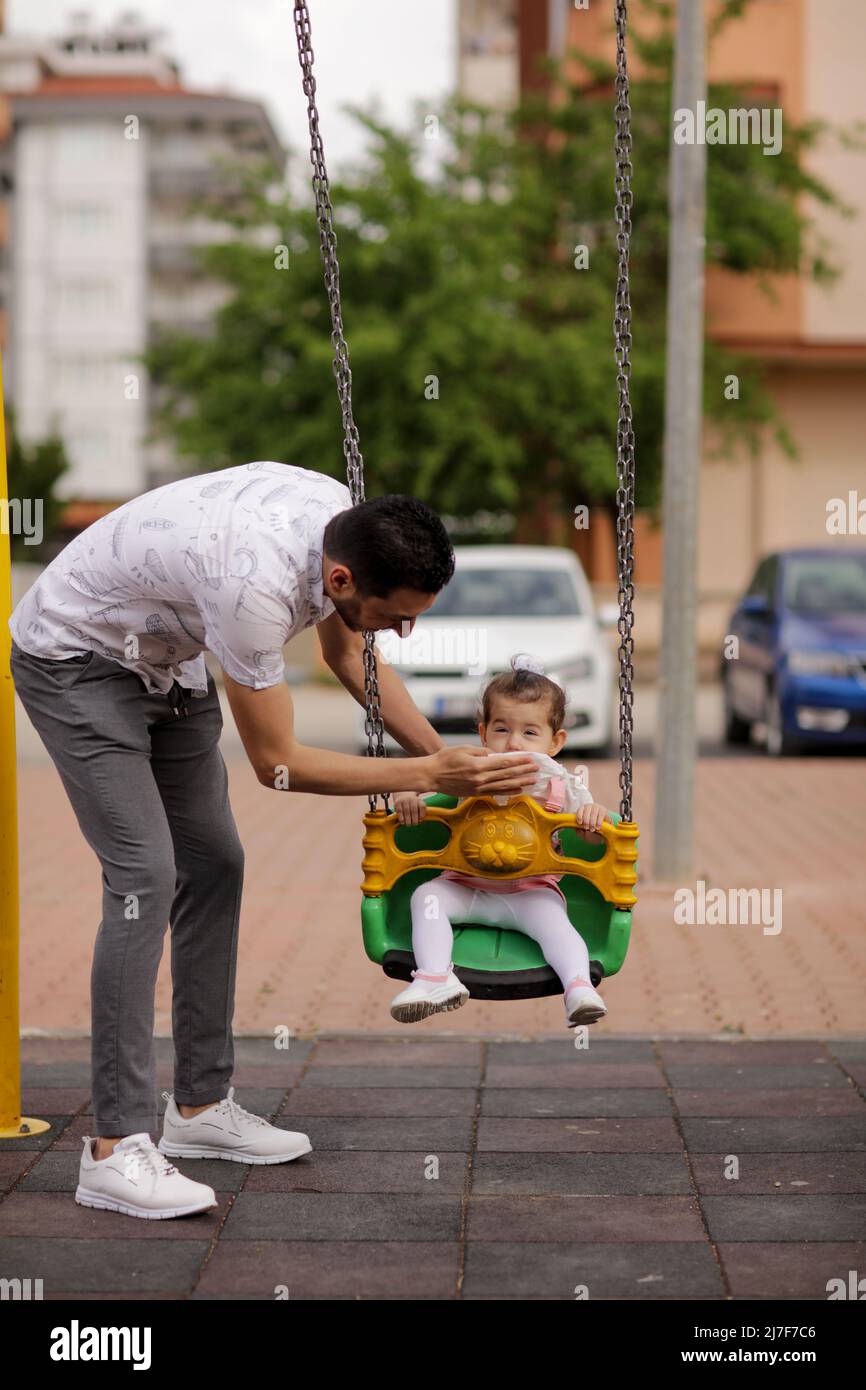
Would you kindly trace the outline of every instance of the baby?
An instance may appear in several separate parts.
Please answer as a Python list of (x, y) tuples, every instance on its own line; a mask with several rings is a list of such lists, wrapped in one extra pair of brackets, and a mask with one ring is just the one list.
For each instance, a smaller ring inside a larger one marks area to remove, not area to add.
[[(452, 870), (444, 870), (437, 878), (421, 884), (411, 895), (412, 941), (417, 968), (412, 972), (412, 982), (393, 999), (389, 1012), (399, 1022), (415, 1022), (441, 1011), (457, 1009), (467, 1001), (470, 993), (453, 972), (451, 957), (453, 942), (452, 922), (477, 922), (522, 932), (534, 939), (563, 984), (567, 1027), (595, 1022), (608, 1011), (590, 981), (587, 945), (569, 920), (558, 874), (548, 873), (505, 881), (477, 878)], [(479, 737), (492, 754), (531, 752), (539, 765), (539, 779), (526, 792), (551, 810), (575, 812), (576, 825), (593, 835), (610, 813), (593, 801), (586, 786), (553, 760), (565, 741), (565, 692), (544, 675), (541, 665), (523, 654), (512, 659), (512, 670), (494, 677), (484, 689)], [(394, 794), (395, 811), (401, 824), (418, 824), (427, 814), (423, 797), (411, 792)], [(508, 798), (499, 796), (494, 798), (503, 805)]]

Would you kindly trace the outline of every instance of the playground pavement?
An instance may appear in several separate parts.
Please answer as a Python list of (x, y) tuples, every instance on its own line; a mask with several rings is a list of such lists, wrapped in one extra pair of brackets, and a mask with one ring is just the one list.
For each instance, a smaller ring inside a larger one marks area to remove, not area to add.
[[(829, 1282), (864, 1268), (866, 1042), (592, 1038), (582, 1051), (568, 1037), (542, 1041), (325, 1036), (277, 1050), (269, 1038), (236, 1040), (238, 1100), (284, 1127), (309, 1133), (314, 1152), (286, 1165), (250, 1166), (217, 1160), (177, 1161), (182, 1171), (214, 1186), (220, 1207), (200, 1216), (155, 1222), (80, 1207), (72, 1201), (83, 1135), (89, 1132), (87, 1039), (26, 1039), (23, 1045), (26, 1112), (52, 1121), (48, 1134), (0, 1142), (0, 1278), (42, 1278), (45, 1299), (368, 1299), (573, 1300), (580, 1289), (592, 1300), (827, 1300)], [(170, 1041), (158, 1043), (160, 1085), (171, 1086)]]
[[(181, 1170), (214, 1186), (220, 1208), (202, 1216), (153, 1223), (79, 1207), (73, 1201), (83, 1134), (89, 1133), (89, 968), (99, 908), (99, 867), (80, 835), (53, 768), (36, 759), (21, 766), (23, 1113), (51, 1122), (48, 1133), (0, 1142), (0, 1278), (42, 1278), (46, 1299), (574, 1299), (581, 1289), (593, 1300), (825, 1300), (829, 1281), (866, 1269), (866, 1068), (863, 826), (866, 822), (866, 780), (861, 759), (705, 759), (697, 767), (695, 875), (688, 886), (782, 890), (782, 930), (673, 922), (673, 886), (650, 881), (652, 767), (638, 762), (636, 816), (641, 826), (638, 905), (625, 969), (602, 985), (610, 1014), (576, 1040), (564, 1027), (560, 1000), (478, 1004), (410, 1028), (392, 1023), (386, 1006), (398, 987), (364, 959), (359, 934), (360, 820), (367, 799), (282, 796), (261, 789), (244, 763), (231, 758), (232, 800), (248, 856), (235, 1015), (236, 1097), (244, 1106), (311, 1137), (314, 1152), (292, 1163), (261, 1167), (219, 1161), (179, 1162)], [(158, 985), (156, 1022), (159, 1090), (172, 1087), (168, 959)], [(616, 765), (596, 762), (591, 770), (595, 798), (617, 807)]]
[[(640, 826), (637, 903), (625, 968), (601, 986), (609, 1013), (594, 1029), (600, 1036), (723, 1033), (739, 1036), (856, 1036), (866, 1033), (866, 857), (863, 853), (866, 783), (863, 758), (766, 759), (742, 757), (700, 759), (696, 779), (694, 876), (680, 887), (763, 890), (768, 908), (781, 891), (781, 931), (756, 921), (730, 925), (679, 925), (674, 919), (674, 886), (652, 883), (653, 763), (639, 758), (635, 766), (635, 816)], [(361, 838), (367, 798), (278, 793), (261, 787), (241, 754), (228, 757), (232, 803), (246, 854), (234, 1025), (237, 1031), (272, 1035), (279, 1026), (306, 1038), (321, 1031), (406, 1033), (389, 1015), (388, 1005), (399, 987), (365, 958), (360, 937)], [(100, 917), (100, 865), (82, 837), (53, 765), (37, 760), (22, 763), (19, 778), (21, 862), (21, 1023), (25, 1029), (88, 1031), (92, 945)], [(564, 1021), (559, 997), (523, 1002), (477, 1002), (419, 1025), (426, 1037), (448, 1033), (561, 1035)], [(589, 766), (594, 798), (618, 810), (617, 764), (601, 760)], [(165, 949), (157, 988), (156, 1033), (171, 1032), (169, 952)]]

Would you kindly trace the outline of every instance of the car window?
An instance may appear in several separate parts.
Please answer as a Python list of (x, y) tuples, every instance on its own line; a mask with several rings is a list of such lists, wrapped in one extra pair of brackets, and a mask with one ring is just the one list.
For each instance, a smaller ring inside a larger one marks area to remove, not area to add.
[(448, 585), (441, 591), (427, 614), (437, 617), (547, 617), (580, 616), (581, 608), (573, 578), (566, 570), (521, 568), (467, 568), (462, 570), (458, 568)]
[(759, 595), (767, 600), (768, 605), (772, 606), (774, 599), (776, 564), (776, 556), (771, 556), (762, 560), (757, 567), (746, 593), (748, 597)]
[(861, 554), (806, 556), (789, 557), (784, 566), (783, 602), (786, 607), (798, 613), (826, 614), (851, 612), (866, 613), (866, 552)]

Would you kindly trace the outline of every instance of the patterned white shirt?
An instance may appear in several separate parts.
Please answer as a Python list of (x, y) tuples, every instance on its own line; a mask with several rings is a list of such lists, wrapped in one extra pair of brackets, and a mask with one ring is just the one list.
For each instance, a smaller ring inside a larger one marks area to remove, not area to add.
[(352, 505), (348, 487), (333, 478), (311, 470), (271, 461), (258, 461), (172, 482), (131, 500), (89, 526), (50, 563), (16, 607), (8, 623), (18, 647), (37, 656), (64, 659), (92, 650), (136, 672), (150, 692), (168, 692), (175, 680), (188, 689), (206, 691), (207, 673), (203, 652), (210, 649), (228, 675), (243, 685), (261, 688), (279, 684), (284, 675), (283, 645), (299, 632), (331, 615), (335, 607), (322, 589), (322, 545), (324, 529), (330, 518)]

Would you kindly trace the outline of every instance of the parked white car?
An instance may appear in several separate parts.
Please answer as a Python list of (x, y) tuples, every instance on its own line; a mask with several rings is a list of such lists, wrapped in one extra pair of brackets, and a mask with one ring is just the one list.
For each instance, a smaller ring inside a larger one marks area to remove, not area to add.
[[(481, 689), (489, 677), (510, 668), (511, 657), (519, 652), (529, 653), (543, 664), (546, 673), (560, 681), (567, 693), (566, 727), (568, 736), (563, 751), (609, 752), (614, 734), (613, 658), (602, 629), (616, 624), (617, 608), (609, 604), (596, 611), (590, 587), (576, 554), (565, 548), (534, 546), (468, 546), (455, 548), (455, 574), (431, 608), (419, 617), (411, 634), (402, 639), (392, 631), (376, 633), (376, 648), (405, 682), (415, 703), (449, 745), (477, 742), (476, 710)], [(363, 711), (358, 707), (359, 745), (366, 749)], [(399, 747), (386, 731), (384, 741), (390, 752)]]

